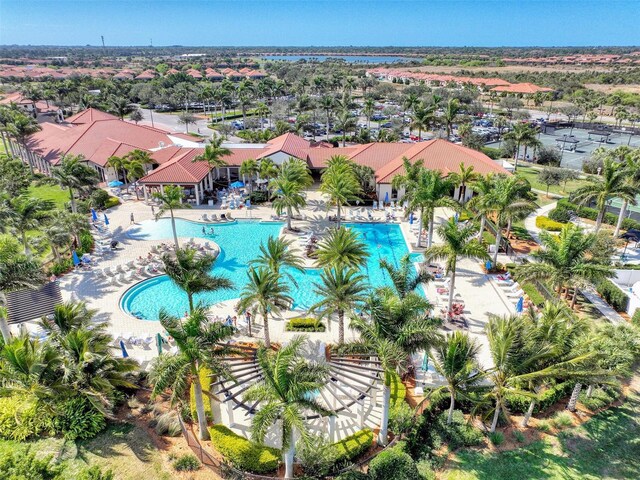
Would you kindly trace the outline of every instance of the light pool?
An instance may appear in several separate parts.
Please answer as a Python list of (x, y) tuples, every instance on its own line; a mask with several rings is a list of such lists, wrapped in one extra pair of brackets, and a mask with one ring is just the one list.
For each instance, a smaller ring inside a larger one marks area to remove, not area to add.
[[(197, 237), (212, 241), (220, 246), (221, 252), (214, 266), (214, 272), (229, 279), (234, 285), (234, 289), (196, 295), (195, 300), (209, 306), (222, 301), (238, 298), (247, 278), (246, 272), (249, 261), (258, 256), (260, 244), (264, 242), (271, 236), (278, 236), (282, 228), (282, 223), (241, 220), (236, 223), (204, 225), (205, 234), (202, 230), (203, 224), (176, 218), (176, 225), (179, 237)], [(141, 319), (156, 320), (161, 308), (176, 316), (182, 316), (188, 309), (187, 296), (166, 276), (159, 276), (139, 283), (127, 290), (121, 300), (121, 307), (124, 311)], [(370, 255), (363, 272), (372, 288), (392, 284), (387, 274), (378, 266), (382, 258), (396, 265), (402, 256), (407, 254), (408, 250), (399, 226), (394, 224), (359, 224), (345, 224), (359, 233), (366, 244)], [(306, 268), (304, 272), (291, 271), (299, 287), (291, 286), (291, 295), (294, 299), (294, 308), (304, 310), (319, 300), (313, 285), (319, 282), (320, 270)], [(171, 223), (169, 219), (141, 223), (133, 230), (129, 230), (129, 236), (136, 239), (172, 242)], [(215, 230), (213, 235), (208, 233), (211, 227)], [(412, 255), (415, 262), (420, 255)]]

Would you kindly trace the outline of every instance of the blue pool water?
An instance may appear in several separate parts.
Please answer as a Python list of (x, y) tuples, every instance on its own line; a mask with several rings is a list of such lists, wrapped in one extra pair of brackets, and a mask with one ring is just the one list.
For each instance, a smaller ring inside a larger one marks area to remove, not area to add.
[[(259, 253), (259, 246), (271, 236), (279, 236), (283, 223), (251, 221), (239, 221), (233, 224), (213, 224), (214, 234), (202, 233), (202, 223), (176, 219), (176, 225), (179, 237), (199, 237), (215, 242), (220, 246), (221, 252), (214, 265), (213, 272), (229, 279), (234, 285), (234, 289), (196, 295), (196, 301), (209, 305), (239, 297), (241, 291), (247, 280), (246, 270), (249, 261), (257, 257)], [(160, 276), (142, 282), (129, 289), (122, 297), (121, 306), (125, 311), (141, 318), (152, 320), (157, 319), (159, 310), (163, 308), (173, 315), (182, 316), (188, 308), (187, 297), (167, 276)], [(379, 268), (379, 263), (382, 258), (397, 265), (401, 257), (409, 252), (399, 226), (392, 224), (346, 224), (360, 234), (362, 239), (366, 244), (370, 255), (363, 273), (372, 287), (392, 284), (387, 274)], [(306, 309), (319, 300), (313, 285), (319, 282), (320, 270), (306, 268), (304, 272), (290, 271), (299, 287), (291, 286), (291, 295), (295, 300), (294, 309)], [(171, 224), (169, 218), (156, 221), (143, 222), (129, 233), (130, 237), (139, 239), (172, 242)], [(205, 225), (207, 233), (210, 227)], [(412, 254), (414, 261), (418, 258)]]

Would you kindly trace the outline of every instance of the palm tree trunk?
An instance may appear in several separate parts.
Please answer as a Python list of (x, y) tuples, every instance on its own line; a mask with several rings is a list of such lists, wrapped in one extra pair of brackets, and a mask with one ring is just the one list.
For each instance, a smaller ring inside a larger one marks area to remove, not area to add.
[(388, 422), (389, 418), (390, 398), (391, 391), (390, 389), (390, 385), (386, 384), (390, 382), (390, 378), (388, 373), (385, 373), (385, 383), (383, 389), (383, 397), (382, 414), (380, 424), (380, 428), (378, 438), (378, 445), (383, 446), (387, 445), (388, 441)]
[(618, 235), (619, 235), (627, 208), (628, 202), (627, 200), (624, 200), (619, 214), (615, 230), (613, 235), (615, 239)]
[(174, 214), (173, 213), (173, 209), (170, 209), (171, 217), (172, 230), (173, 232), (174, 240), (176, 248), (177, 250), (179, 247), (177, 233), (175, 222)]
[(328, 142), (329, 128), (330, 119), (329, 115), (329, 111), (327, 111), (326, 131), (326, 139)]
[(337, 228), (339, 229), (341, 226), (341, 206), (339, 202), (337, 202)]
[(53, 254), (56, 261), (59, 260), (59, 253), (56, 247), (53, 243), (50, 243), (50, 246)]
[(29, 256), (30, 255), (30, 251), (25, 231), (22, 231), (21, 234), (22, 241), (25, 255)]
[(533, 399), (530, 403), (529, 407), (521, 423), (522, 427), (527, 427), (529, 421), (532, 416), (536, 403)]
[(433, 236), (434, 224), (434, 216), (435, 212), (432, 210), (429, 214), (429, 224), (428, 231), (427, 248), (430, 248), (432, 245)]
[(518, 142), (516, 146), (516, 148), (514, 158), (514, 172), (518, 171), (517, 170), (518, 162), (518, 156), (520, 147), (520, 143)]
[(499, 418), (500, 412), (500, 406), (498, 400), (496, 400), (496, 405), (493, 419), (492, 424), (490, 430), (491, 433), (494, 433), (496, 429)]
[(496, 236), (495, 250), (493, 260), (494, 267), (497, 263), (497, 261), (498, 253), (502, 238), (502, 232), (499, 223), (496, 223), (496, 231), (497, 229)]
[(453, 391), (450, 394), (450, 405), (448, 413), (447, 424), (451, 424), (453, 420), (453, 417), (455, 405), (455, 395)]
[(268, 316), (267, 311), (263, 312), (264, 324), (264, 330), (265, 344), (266, 348), (270, 348), (271, 345), (270, 340), (269, 325), (268, 320)]
[(422, 207), (420, 210), (419, 229), (416, 248), (421, 248), (421, 244), (422, 232), (424, 225), (424, 210)]
[(574, 388), (571, 395), (567, 408), (569, 411), (574, 412), (576, 409), (577, 402), (582, 388), (582, 384), (581, 383), (577, 383)]
[[(292, 427), (289, 436), (289, 445), (286, 451), (283, 452), (284, 461), (285, 465), (285, 472), (284, 479), (290, 479), (294, 478), (294, 471), (293, 471), (295, 452), (295, 429)], [(283, 441), (284, 444), (284, 438)]]
[(344, 311), (340, 309), (338, 310), (339, 330), (339, 344), (343, 344), (344, 342)]
[(449, 288), (448, 314), (452, 311), (452, 307), (454, 295), (455, 285), (455, 260), (454, 263), (453, 267), (451, 271), (451, 280)]
[(482, 235), (484, 231), (486, 223), (486, 218), (483, 214), (481, 217), (480, 226), (478, 234), (478, 238), (481, 239), (482, 239)]
[(596, 221), (595, 230), (596, 234), (598, 232), (600, 228), (605, 214), (606, 205), (607, 204), (603, 205), (599, 212)]
[(2, 316), (0, 316), (0, 331), (2, 335), (5, 344), (9, 343), (11, 341), (12, 337), (7, 319)]
[(291, 221), (292, 214), (291, 207), (287, 207), (287, 228), (290, 232), (292, 230), (292, 226)]
[(195, 401), (196, 405), (196, 411), (199, 429), (199, 437), (201, 440), (205, 440), (209, 439), (207, 420), (204, 405), (202, 387), (196, 366), (192, 368)]
[(192, 313), (193, 313), (194, 308), (193, 299), (193, 295), (191, 292), (187, 292), (188, 298), (189, 308), (189, 312)]
[(69, 187), (69, 192), (71, 207), (72, 213), (77, 213), (77, 208), (75, 200), (74, 193), (72, 187)]
[(593, 386), (594, 385), (590, 384), (587, 389), (586, 393), (586, 397), (589, 398), (592, 396), (593, 390)]

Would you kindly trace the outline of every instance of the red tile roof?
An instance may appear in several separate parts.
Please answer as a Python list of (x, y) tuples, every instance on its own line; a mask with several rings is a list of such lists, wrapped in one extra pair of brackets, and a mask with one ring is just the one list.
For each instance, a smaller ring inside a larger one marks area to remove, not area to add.
[(97, 109), (92, 108), (88, 108), (88, 109), (81, 111), (76, 114), (69, 117), (64, 120), (68, 123), (77, 124), (82, 124), (91, 123), (98, 120), (118, 120), (119, 118), (114, 115), (102, 111)]
[(201, 75), (200, 71), (193, 69), (189, 69), (186, 73), (187, 75), (197, 79), (199, 79), (203, 78), (202, 73)]
[(202, 153), (204, 149), (181, 149), (174, 156), (144, 177), (139, 182), (143, 184), (191, 184), (198, 183), (208, 175), (210, 168), (206, 161), (193, 161), (195, 157)]
[(266, 150), (258, 158), (262, 158), (270, 156), (279, 152), (282, 152), (291, 156), (302, 159), (306, 159), (307, 152), (306, 150), (310, 148), (310, 142), (292, 133), (287, 133), (268, 141)]

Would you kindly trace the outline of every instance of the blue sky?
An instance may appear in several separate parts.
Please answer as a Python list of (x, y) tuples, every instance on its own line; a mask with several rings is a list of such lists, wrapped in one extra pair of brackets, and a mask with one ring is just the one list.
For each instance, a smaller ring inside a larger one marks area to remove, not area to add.
[(322, 0), (180, 0), (0, 0), (0, 44), (100, 45), (100, 35), (104, 35), (107, 45), (148, 45), (152, 38), (154, 45), (257, 46), (322, 46), (343, 45), (366, 46), (535, 46), (640, 45), (640, 0)]

